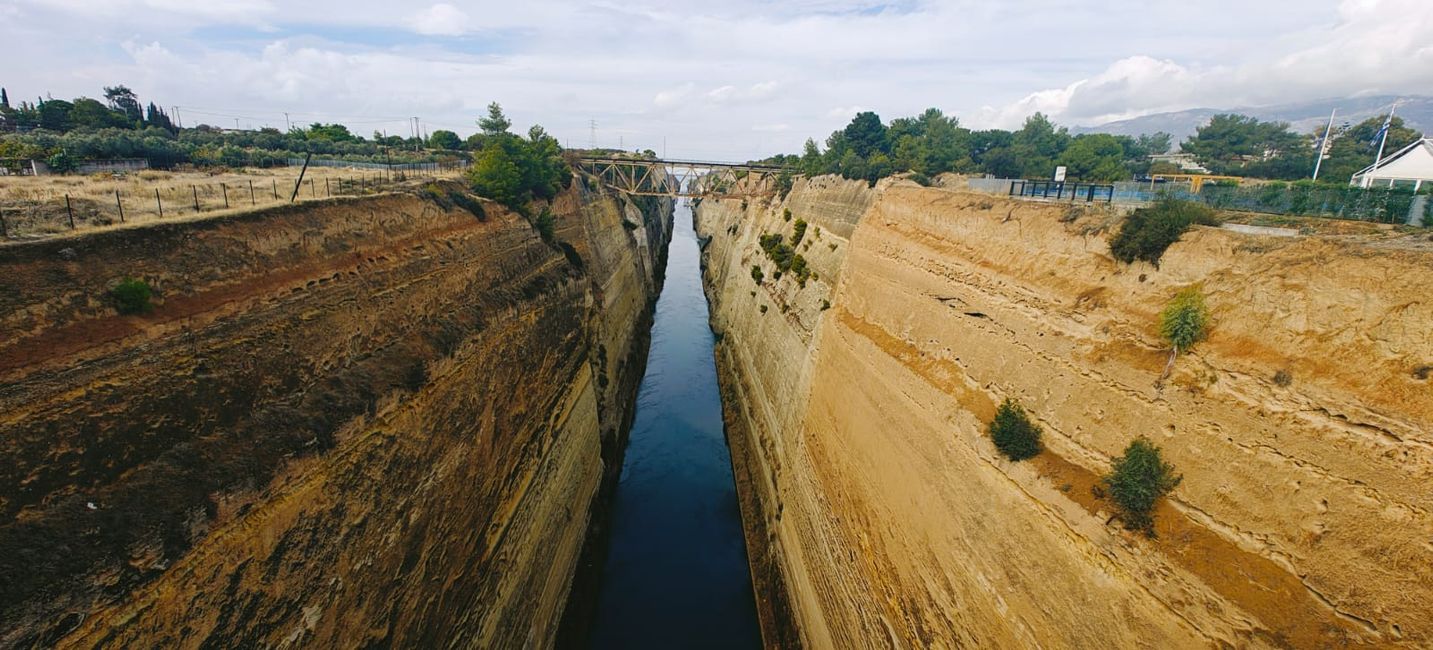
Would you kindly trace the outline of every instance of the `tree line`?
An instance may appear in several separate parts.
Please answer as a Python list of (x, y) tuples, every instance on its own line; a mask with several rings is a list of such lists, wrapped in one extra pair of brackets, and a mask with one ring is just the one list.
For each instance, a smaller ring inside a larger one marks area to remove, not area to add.
[[(918, 116), (898, 118), (886, 125), (875, 112), (862, 112), (826, 139), (824, 148), (808, 138), (800, 155), (778, 155), (761, 162), (790, 166), (808, 175), (833, 174), (872, 182), (895, 173), (914, 173), (918, 179), (948, 172), (991, 175), (1003, 178), (1052, 178), (1057, 166), (1066, 166), (1068, 179), (1089, 182), (1114, 182), (1154, 173), (1179, 173), (1179, 167), (1168, 161), (1151, 161), (1151, 156), (1172, 151), (1172, 136), (1162, 132), (1135, 137), (1098, 133), (1073, 135), (1039, 112), (1029, 117), (1019, 130), (971, 130), (960, 125), (958, 119), (932, 107)], [(1178, 148), (1214, 174), (1281, 180), (1309, 179), (1322, 133), (1296, 134), (1287, 123), (1266, 121), (1233, 113), (1215, 116)], [(1352, 175), (1373, 162), (1384, 117), (1374, 117), (1355, 125), (1340, 127), (1330, 138), (1319, 180), (1346, 185)], [(1395, 117), (1387, 134), (1386, 153), (1391, 153), (1422, 136)]]
[(314, 123), (289, 129), (230, 130), (204, 124), (181, 129), (168, 113), (151, 101), (143, 109), (137, 95), (125, 85), (104, 88), (104, 101), (79, 96), (71, 101), (44, 98), (12, 104), (7, 90), (0, 87), (0, 163), (16, 169), (22, 160), (37, 159), (59, 172), (72, 170), (80, 161), (122, 158), (146, 158), (153, 167), (165, 169), (186, 163), (201, 166), (258, 167), (282, 166), (291, 158), (308, 153), (367, 162), (427, 162), (465, 159), (473, 139), (465, 143), (450, 131), (436, 131), (428, 138), (389, 136), (376, 132), (369, 139), (351, 132), (344, 124)]

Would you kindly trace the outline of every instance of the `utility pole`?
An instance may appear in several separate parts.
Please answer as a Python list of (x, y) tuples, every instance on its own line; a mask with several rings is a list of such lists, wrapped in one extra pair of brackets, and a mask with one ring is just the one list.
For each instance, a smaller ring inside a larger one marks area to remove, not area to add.
[(292, 130), (291, 122), (290, 120), (290, 116), (288, 112), (284, 112), (285, 119), (286, 123), (286, 133)]
[(1311, 180), (1317, 181), (1321, 165), (1322, 160), (1328, 148), (1329, 138), (1331, 134), (1331, 129), (1335, 118), (1336, 108), (1331, 113), (1329, 121), (1323, 138), (1320, 140), (1318, 150), (1316, 153), (1316, 163)]

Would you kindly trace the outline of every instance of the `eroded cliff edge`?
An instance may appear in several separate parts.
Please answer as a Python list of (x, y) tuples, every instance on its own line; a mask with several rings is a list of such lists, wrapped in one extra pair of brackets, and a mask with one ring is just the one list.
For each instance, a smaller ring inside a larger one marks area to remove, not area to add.
[[(877, 188), (823, 176), (797, 185), (784, 199), (702, 201), (697, 214), (728, 429), (767, 644), (774, 647), (1303, 647), (1378, 646), (1425, 647), (1433, 642), (1433, 378), (1433, 249), (1422, 239), (1258, 236), (1200, 227), (1171, 248), (1159, 266), (1118, 264), (1106, 245), (1118, 215), (884, 181)], [(1135, 435), (1150, 436), (1185, 477), (1160, 510), (1155, 540), (1122, 530), (1090, 488)], [(1174, 292), (1202, 282), (1215, 318), (1211, 339), (1180, 360), (1163, 390), (1154, 387), (1167, 357), (1157, 335), (1157, 314)], [(983, 431), (1004, 397), (1018, 397), (1044, 426), (1047, 450), (1033, 461), (1012, 464), (995, 451)], [(758, 242), (763, 233), (792, 234), (795, 219), (810, 224), (798, 249), (814, 273), (802, 288), (790, 273), (778, 281)]]
[[(631, 419), (670, 234), (670, 201), (630, 202), (591, 188), (579, 178), (553, 202), (554, 236), (546, 242), (527, 219), (448, 184), (415, 186), (406, 191), (0, 248), (0, 561), (0, 646), (234, 647), (546, 646), (553, 641), (604, 475), (610, 475)], [(146, 279), (159, 293), (152, 313), (122, 317), (107, 303), (106, 291), (125, 276)]]

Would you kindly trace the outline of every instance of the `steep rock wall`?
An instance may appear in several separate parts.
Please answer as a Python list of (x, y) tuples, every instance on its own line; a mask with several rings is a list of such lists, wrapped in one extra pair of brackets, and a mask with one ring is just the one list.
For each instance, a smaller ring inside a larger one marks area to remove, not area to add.
[[(172, 223), (0, 248), (0, 465), (0, 646), (227, 647), (543, 646), (552, 644), (600, 486), (629, 426), (670, 229), (670, 203), (658, 202), (645, 214), (629, 202), (589, 191), (581, 179), (554, 201), (555, 242), (544, 242), (524, 218), (451, 185), (430, 185), (401, 193), (309, 204), (200, 221)], [(146, 279), (159, 293), (152, 313), (121, 317), (107, 303), (107, 290), (126, 275)]]
[[(697, 215), (704, 251), (726, 415), (767, 644), (788, 647), (1022, 647), (1256, 647), (1425, 646), (1433, 642), (1433, 494), (1433, 392), (1427, 367), (1433, 364), (1433, 252), (1406, 239), (1270, 238), (1199, 227), (1170, 249), (1159, 267), (1111, 260), (1106, 242), (1117, 215), (887, 182), (876, 188), (820, 177), (795, 188), (783, 202), (706, 201)], [(1154, 540), (1123, 530), (1091, 487), (1137, 434), (1153, 438), (1185, 478), (1160, 510)], [(1168, 357), (1157, 336), (1157, 313), (1175, 291), (1201, 282), (1215, 316), (1212, 337), (1179, 361), (1163, 389), (1154, 386)], [(997, 454), (983, 433), (1000, 399), (1018, 397), (1045, 429), (1046, 452), (1026, 463), (1012, 463)], [(804, 254), (820, 276), (801, 289), (789, 275), (777, 282), (757, 242), (761, 233), (791, 231), (784, 209), (823, 231)], [(752, 264), (765, 268), (764, 284), (752, 280)]]

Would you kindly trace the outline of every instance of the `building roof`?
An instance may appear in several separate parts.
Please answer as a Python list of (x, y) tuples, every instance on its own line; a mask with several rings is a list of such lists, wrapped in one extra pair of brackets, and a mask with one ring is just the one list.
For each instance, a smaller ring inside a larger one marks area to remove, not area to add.
[(1376, 166), (1372, 165), (1356, 173), (1352, 180), (1356, 182), (1366, 177), (1373, 180), (1394, 180), (1433, 181), (1433, 138), (1424, 138), (1410, 144), (1388, 156), (1384, 157)]

